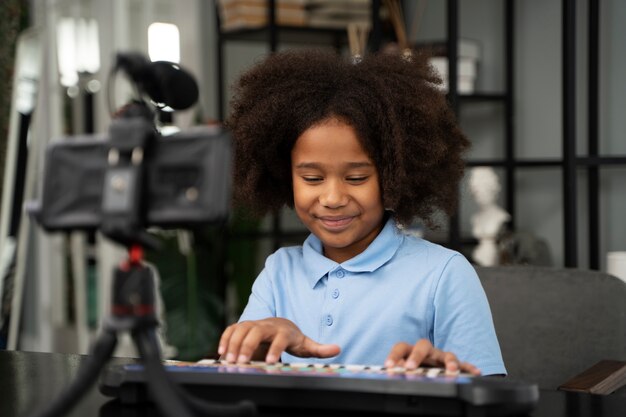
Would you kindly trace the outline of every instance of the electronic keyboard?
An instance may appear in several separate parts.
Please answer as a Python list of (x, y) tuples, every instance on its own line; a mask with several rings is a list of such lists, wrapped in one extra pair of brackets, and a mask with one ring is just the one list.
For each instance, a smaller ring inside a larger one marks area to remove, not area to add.
[[(379, 366), (291, 363), (268, 364), (261, 362), (252, 362), (248, 364), (230, 364), (222, 361), (204, 360), (199, 362), (165, 361), (164, 366), (172, 380), (193, 394), (204, 399), (225, 402), (234, 402), (246, 399), (251, 400), (260, 408), (324, 409), (328, 410), (396, 414), (402, 415), (455, 416), (473, 415), (496, 416), (517, 415), (531, 411), (539, 400), (538, 386), (500, 377), (478, 377), (467, 374), (448, 374), (443, 368), (419, 368), (415, 370), (407, 370), (403, 368), (386, 368)], [(109, 366), (102, 375), (100, 390), (105, 395), (119, 398), (125, 405), (149, 400), (143, 366), (139, 364)]]

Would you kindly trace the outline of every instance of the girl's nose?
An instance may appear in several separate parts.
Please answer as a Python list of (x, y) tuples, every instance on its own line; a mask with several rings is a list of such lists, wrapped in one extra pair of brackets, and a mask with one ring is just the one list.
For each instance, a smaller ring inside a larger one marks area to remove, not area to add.
[(338, 183), (337, 181), (328, 181), (321, 193), (319, 199), (320, 204), (326, 207), (331, 208), (336, 208), (341, 207), (346, 205), (348, 201), (348, 196), (344, 189), (343, 185)]

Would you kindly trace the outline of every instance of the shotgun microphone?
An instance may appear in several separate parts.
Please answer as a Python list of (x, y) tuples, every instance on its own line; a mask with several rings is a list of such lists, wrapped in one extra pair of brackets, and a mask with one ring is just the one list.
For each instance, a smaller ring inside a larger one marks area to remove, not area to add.
[(187, 71), (175, 63), (164, 61), (151, 62), (143, 54), (132, 53), (117, 53), (115, 69), (124, 71), (141, 91), (147, 95), (157, 104), (168, 106), (175, 110), (183, 110), (192, 106), (198, 100), (198, 86), (193, 76)]

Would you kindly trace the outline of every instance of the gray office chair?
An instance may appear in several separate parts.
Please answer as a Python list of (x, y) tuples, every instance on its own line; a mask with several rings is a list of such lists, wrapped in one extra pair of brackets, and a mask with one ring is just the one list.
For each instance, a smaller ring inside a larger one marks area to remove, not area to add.
[[(602, 360), (626, 361), (626, 283), (617, 278), (602, 272), (527, 266), (505, 266), (501, 267), (476, 267), (477, 271), (490, 303), (495, 326), (506, 367), (511, 377), (538, 383), (540, 388), (553, 389)], [(616, 395), (626, 395), (626, 386), (616, 391)]]

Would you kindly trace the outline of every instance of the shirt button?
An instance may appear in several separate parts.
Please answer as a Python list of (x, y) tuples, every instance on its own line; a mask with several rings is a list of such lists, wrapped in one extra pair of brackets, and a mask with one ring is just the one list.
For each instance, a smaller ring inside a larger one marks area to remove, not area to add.
[(332, 298), (336, 299), (338, 298), (340, 293), (338, 289), (334, 289), (332, 293)]
[(336, 276), (339, 278), (343, 278), (345, 276), (345, 272), (343, 270), (339, 270), (336, 272)]
[(324, 321), (327, 326), (331, 326), (333, 323), (333, 319), (331, 315), (330, 314), (325, 316)]

